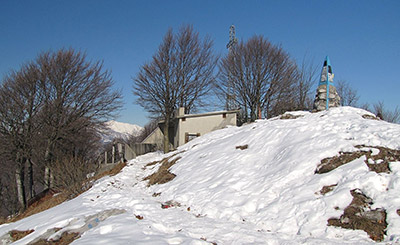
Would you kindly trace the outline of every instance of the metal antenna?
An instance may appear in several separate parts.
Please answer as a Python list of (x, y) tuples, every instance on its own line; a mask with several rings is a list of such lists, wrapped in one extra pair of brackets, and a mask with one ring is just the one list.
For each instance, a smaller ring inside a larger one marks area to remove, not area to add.
[(229, 29), (229, 41), (227, 45), (226, 44), (227, 50), (228, 48), (230, 52), (232, 48), (232, 47), (237, 44), (238, 41), (236, 37), (235, 36), (235, 26), (233, 25), (231, 25)]
[[(226, 110), (238, 109), (237, 108), (236, 97), (234, 93), (235, 92), (233, 80), (232, 76), (229, 75), (231, 81), (229, 83), (227, 90), (226, 106)], [(231, 25), (229, 29), (229, 41), (227, 45), (226, 46), (229, 51), (230, 55), (233, 51), (233, 48), (237, 43), (238, 42), (236, 37), (235, 36), (235, 26), (233, 25)]]

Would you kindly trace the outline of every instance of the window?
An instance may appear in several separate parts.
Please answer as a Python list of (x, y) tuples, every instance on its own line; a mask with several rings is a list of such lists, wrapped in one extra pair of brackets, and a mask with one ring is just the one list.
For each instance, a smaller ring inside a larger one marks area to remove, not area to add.
[(185, 143), (187, 143), (192, 140), (200, 136), (200, 133), (190, 133), (186, 132), (185, 135)]

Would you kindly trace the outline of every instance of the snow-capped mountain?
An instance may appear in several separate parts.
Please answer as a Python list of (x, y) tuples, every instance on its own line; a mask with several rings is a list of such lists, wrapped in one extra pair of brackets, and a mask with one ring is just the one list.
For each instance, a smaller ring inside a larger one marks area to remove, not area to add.
[(113, 120), (106, 122), (106, 124), (107, 129), (102, 133), (103, 142), (107, 143), (112, 141), (113, 139), (118, 138), (127, 140), (130, 136), (138, 136), (144, 128), (139, 126), (138, 125), (120, 122), (119, 122)]
[[(48, 210), (17, 222), (0, 226), (0, 240), (6, 241), (10, 230), (34, 231), (14, 244), (26, 244), (39, 239), (56, 239), (65, 232), (75, 232), (81, 235), (72, 244), (316, 244), (375, 244), (377, 240), (385, 244), (394, 244), (400, 241), (400, 125), (377, 120), (374, 115), (364, 110), (348, 107), (339, 107), (316, 113), (302, 112), (292, 112), (267, 120), (262, 120), (240, 127), (230, 127), (209, 133), (193, 140), (168, 154), (152, 153), (135, 158), (117, 175), (100, 179), (91, 189), (74, 199)], [(378, 231), (368, 231), (372, 227), (384, 227)]]

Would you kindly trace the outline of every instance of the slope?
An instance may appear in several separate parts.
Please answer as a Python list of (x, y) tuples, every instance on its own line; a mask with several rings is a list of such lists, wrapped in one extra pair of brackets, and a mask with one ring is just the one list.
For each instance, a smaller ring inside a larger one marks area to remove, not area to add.
[(137, 125), (133, 124), (119, 122), (112, 120), (107, 122), (106, 123), (106, 130), (102, 133), (103, 142), (107, 143), (112, 141), (113, 139), (118, 138), (126, 140), (131, 136), (137, 136), (142, 132), (143, 128)]
[[(350, 216), (346, 216), (349, 207), (356, 207), (353, 203), (354, 195), (365, 196), (366, 203), (359, 211), (359, 216), (374, 214), (372, 210), (384, 210), (386, 225), (383, 243), (400, 242), (400, 217), (397, 212), (400, 207), (400, 161), (396, 158), (376, 159), (382, 149), (391, 149), (395, 152), (400, 149), (400, 126), (373, 119), (373, 115), (363, 110), (343, 106), (319, 113), (295, 112), (268, 120), (262, 120), (239, 128), (229, 127), (197, 138), (169, 154), (152, 153), (130, 161), (120, 174), (98, 180), (90, 190), (76, 198), (44, 212), (14, 223), (0, 226), (0, 238), (7, 242), (10, 230), (35, 230), (14, 244), (25, 244), (43, 238), (54, 239), (67, 232), (77, 232), (80, 237), (73, 244), (91, 244), (95, 243), (114, 244), (250, 244), (367, 244), (375, 243), (365, 231), (340, 228), (327, 223), (334, 218), (346, 223)], [(331, 162), (332, 157), (347, 155), (343, 152), (365, 152), (328, 172), (318, 173), (321, 163)], [(150, 185), (145, 178), (157, 172), (166, 161), (170, 163), (167, 169), (172, 175), (167, 183)], [(373, 165), (387, 162), (390, 171), (379, 172), (371, 171), (367, 163)]]

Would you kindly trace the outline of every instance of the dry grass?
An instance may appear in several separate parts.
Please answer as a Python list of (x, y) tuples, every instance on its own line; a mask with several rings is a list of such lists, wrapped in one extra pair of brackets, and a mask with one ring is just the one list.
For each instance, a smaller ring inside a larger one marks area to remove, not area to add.
[(17, 241), (32, 233), (33, 232), (35, 231), (33, 230), (29, 230), (21, 231), (17, 230), (13, 230), (9, 232), (11, 238), (13, 242)]
[(47, 241), (49, 240), (42, 239), (32, 244), (33, 245), (67, 245), (71, 243), (75, 240), (81, 237), (79, 233), (74, 233), (64, 232), (58, 240), (53, 240)]
[(292, 119), (296, 119), (304, 116), (302, 115), (293, 115), (289, 113), (284, 113), (286, 114), (281, 115), (279, 119), (283, 120)]
[(165, 158), (158, 162), (153, 162), (146, 165), (147, 166), (156, 165), (154, 164), (160, 163), (161, 165), (158, 170), (154, 173), (144, 178), (143, 180), (149, 180), (148, 185), (149, 186), (156, 184), (162, 184), (166, 183), (170, 181), (176, 177), (176, 175), (170, 172), (169, 173), (169, 168), (177, 162), (181, 157), (177, 157), (173, 159), (171, 159), (177, 155), (175, 154), (173, 155)]
[(124, 162), (119, 162), (119, 163), (115, 165), (112, 169), (105, 171), (95, 175), (91, 180), (97, 180), (105, 176), (113, 176), (121, 172), (121, 170), (128, 165)]
[[(9, 223), (17, 221), (34, 214), (39, 213), (46, 210), (58, 205), (68, 200), (77, 196), (83, 192), (83, 189), (81, 193), (72, 195), (71, 193), (65, 190), (57, 193), (53, 190), (49, 190), (44, 196), (32, 203), (30, 205), (24, 212), (17, 215), (7, 220), (3, 223)], [(90, 183), (103, 177), (108, 175), (113, 176), (119, 173), (127, 164), (122, 162), (117, 164), (111, 169), (98, 174), (82, 183), (82, 186), (90, 186)]]
[(375, 116), (367, 114), (365, 114), (361, 116), (365, 119), (377, 120), (381, 120)]
[(37, 213), (44, 211), (60, 204), (67, 200), (69, 195), (66, 193), (60, 192), (62, 193), (56, 193), (52, 191), (48, 191), (48, 193), (38, 200), (30, 205), (25, 211), (17, 215), (8, 220), (7, 219), (7, 223), (15, 222), (22, 219)]

